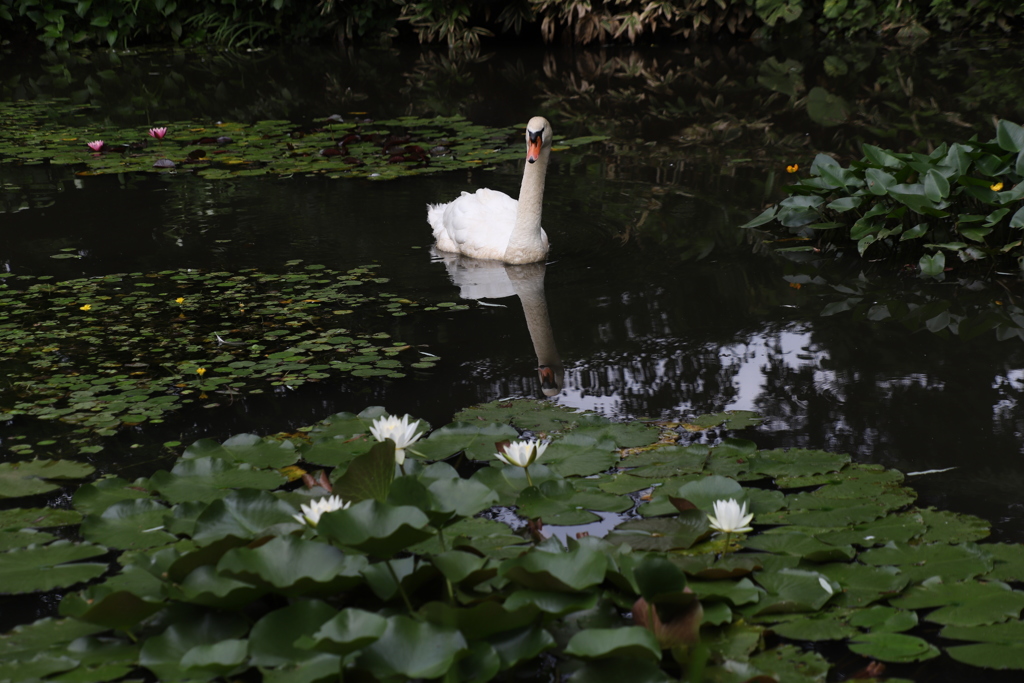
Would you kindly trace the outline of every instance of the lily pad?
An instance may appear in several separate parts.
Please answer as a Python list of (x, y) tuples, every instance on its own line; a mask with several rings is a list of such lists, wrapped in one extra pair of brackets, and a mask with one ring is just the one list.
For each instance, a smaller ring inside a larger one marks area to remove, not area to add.
[(35, 495), (59, 488), (61, 484), (55, 483), (51, 480), (79, 479), (91, 475), (94, 469), (91, 465), (68, 460), (37, 460), (0, 463), (0, 499)]

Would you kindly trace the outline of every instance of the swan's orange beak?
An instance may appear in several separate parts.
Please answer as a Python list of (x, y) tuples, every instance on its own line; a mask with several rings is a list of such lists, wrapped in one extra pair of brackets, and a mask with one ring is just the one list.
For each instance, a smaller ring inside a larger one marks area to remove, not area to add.
[(527, 150), (527, 161), (530, 163), (534, 163), (538, 159), (541, 152), (543, 141), (543, 130), (541, 131), (528, 131)]

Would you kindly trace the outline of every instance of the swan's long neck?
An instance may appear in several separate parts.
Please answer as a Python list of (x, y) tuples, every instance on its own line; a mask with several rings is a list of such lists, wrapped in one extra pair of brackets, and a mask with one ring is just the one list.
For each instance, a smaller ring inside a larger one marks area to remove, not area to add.
[(536, 162), (532, 163), (527, 162), (520, 191), (515, 225), (509, 239), (504, 258), (505, 263), (529, 263), (541, 260), (546, 256), (547, 246), (542, 235), (541, 223), (545, 178), (550, 152), (550, 146), (544, 146)]

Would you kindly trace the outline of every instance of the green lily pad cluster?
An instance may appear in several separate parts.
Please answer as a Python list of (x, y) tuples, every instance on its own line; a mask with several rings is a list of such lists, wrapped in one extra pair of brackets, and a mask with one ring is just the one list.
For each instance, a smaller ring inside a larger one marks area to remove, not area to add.
[[(338, 414), (296, 434), (197, 441), (168, 470), (131, 482), (109, 475), (82, 485), (73, 496), (74, 510), (20, 509), (0, 511), (0, 588), (10, 594), (92, 584), (63, 596), (59, 618), (45, 618), (0, 636), (6, 680), (107, 681), (148, 673), (160, 680), (232, 679), (256, 671), (266, 680), (296, 683), (346, 676), (398, 680), (446, 677), (450, 681), (487, 681), (504, 672), (587, 681), (667, 681), (690, 675), (736, 683), (760, 677), (823, 682), (831, 666), (824, 656), (786, 641), (840, 641), (867, 661), (918, 662), (946, 654), (978, 667), (1024, 669), (1020, 640), (1024, 594), (1009, 585), (1024, 580), (1024, 546), (980, 543), (989, 527), (980, 519), (912, 506), (915, 496), (898, 471), (852, 463), (846, 455), (804, 450), (761, 450), (742, 438), (684, 445), (675, 425), (620, 424), (535, 401), (508, 401), (463, 411), (462, 420), (432, 431), (405, 448), (409, 457), (397, 468), (393, 441), (377, 443), (368, 432), (384, 408)], [(527, 485), (521, 468), (503, 465), (492, 455), (500, 442), (518, 438), (523, 430), (551, 440)], [(752, 534), (715, 534), (707, 519), (715, 501), (744, 502), (754, 514)], [(611, 512), (618, 523), (604, 539), (578, 532), (561, 542), (556, 524), (581, 524), (594, 512)], [(298, 509), (331, 493), (346, 501), (309, 521)], [(77, 524), (81, 541), (57, 540), (45, 528)], [(748, 413), (695, 420), (707, 426), (754, 421)], [(923, 620), (942, 628), (940, 640), (924, 638)], [(108, 566), (97, 557), (114, 552), (116, 569), (97, 581)]]
[[(492, 128), (475, 124), (459, 116), (426, 119), (411, 116), (377, 121), (358, 117), (347, 121), (337, 116), (318, 122), (314, 128), (303, 128), (288, 120), (265, 120), (253, 124), (233, 123), (204, 124), (193, 121), (160, 122), (159, 127), (168, 129), (164, 138), (155, 140), (145, 129), (125, 129), (82, 122), (90, 108), (61, 102), (20, 101), (0, 103), (0, 163), (82, 165), (81, 175), (134, 172), (189, 171), (210, 179), (258, 175), (323, 174), (333, 177), (385, 179), (486, 165), (523, 158), (522, 128)], [(595, 136), (556, 142), (559, 147), (566, 148), (605, 139)]]
[[(944, 143), (928, 154), (895, 152), (863, 144), (864, 158), (845, 168), (828, 155), (817, 154), (808, 178), (799, 180), (787, 189), (791, 196), (764, 212), (742, 227), (752, 228), (774, 222), (809, 239), (852, 240), (862, 256), (870, 249), (872, 257), (895, 252), (901, 245), (916, 244), (923, 253), (918, 264), (922, 276), (941, 278), (947, 267), (947, 253), (962, 262), (985, 260), (1008, 261), (1015, 269), (1024, 253), (1024, 182), (1024, 127), (1004, 119), (998, 122), (996, 138), (988, 142)], [(814, 250), (816, 245), (786, 248), (792, 250)]]
[[(411, 356), (408, 345), (370, 327), (368, 318), (402, 315), (409, 309), (439, 310), (381, 291), (388, 279), (377, 276), (372, 265), (344, 271), (290, 262), (288, 272), (171, 270), (149, 273), (129, 273), (62, 281), (46, 277), (8, 275), (0, 279), (0, 344), (4, 349), (3, 371), (7, 381), (0, 395), (2, 413), (60, 420), (106, 435), (126, 423), (161, 421), (166, 412), (194, 402), (210, 406), (235, 393), (258, 393), (277, 387), (293, 387), (335, 376), (400, 378), (412, 364), (417, 370), (433, 367), (438, 357)], [(449, 305), (447, 311), (466, 307)]]

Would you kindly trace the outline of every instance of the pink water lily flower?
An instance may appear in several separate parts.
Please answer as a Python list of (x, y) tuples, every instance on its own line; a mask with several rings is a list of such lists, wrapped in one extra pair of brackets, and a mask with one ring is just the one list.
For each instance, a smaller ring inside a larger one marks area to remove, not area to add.
[(157, 139), (162, 139), (166, 136), (167, 128), (165, 127), (156, 127), (149, 129), (149, 135)]
[(104, 145), (104, 141), (100, 140), (97, 140), (92, 142), (87, 143), (87, 146), (94, 151), (99, 152), (101, 151)]

